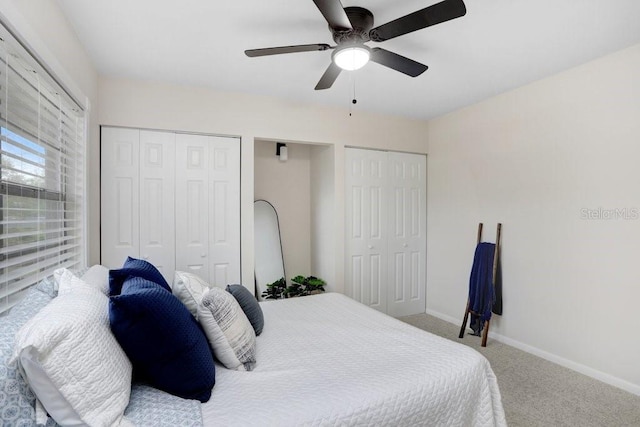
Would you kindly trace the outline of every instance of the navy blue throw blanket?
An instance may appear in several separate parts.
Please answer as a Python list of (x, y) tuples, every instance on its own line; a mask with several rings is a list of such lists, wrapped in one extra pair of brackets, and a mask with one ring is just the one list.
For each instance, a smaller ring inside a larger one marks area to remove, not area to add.
[(495, 300), (493, 277), (493, 265), (495, 249), (495, 244), (482, 242), (477, 245), (470, 277), (469, 290), (469, 308), (476, 314), (472, 316), (471, 325), (475, 335), (480, 335), (484, 322), (491, 318), (492, 310)]

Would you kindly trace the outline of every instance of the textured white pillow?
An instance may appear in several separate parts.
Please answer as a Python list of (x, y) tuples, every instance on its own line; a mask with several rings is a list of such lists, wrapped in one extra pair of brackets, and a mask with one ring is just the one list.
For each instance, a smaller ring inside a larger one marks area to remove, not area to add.
[(89, 268), (81, 277), (84, 282), (100, 290), (104, 295), (109, 296), (109, 270), (107, 267), (97, 264)]
[(197, 320), (197, 308), (202, 298), (204, 291), (212, 286), (196, 275), (186, 272), (176, 271), (175, 273), (172, 291), (175, 296), (186, 306), (191, 313)]
[(75, 288), (88, 286), (97, 290), (107, 296), (109, 291), (108, 278), (109, 270), (105, 267), (101, 265), (94, 265), (85, 272), (80, 278), (69, 270), (65, 268), (58, 269), (54, 271), (53, 276), (59, 292), (66, 293)]
[(16, 335), (14, 357), (19, 362), (26, 380), (48, 413), (59, 425), (76, 425), (107, 426), (126, 424), (123, 414), (129, 401), (132, 366), (110, 330), (108, 315), (108, 298), (98, 290), (86, 284), (69, 272), (60, 272), (60, 294), (27, 322)]
[(219, 288), (205, 289), (201, 302), (198, 306), (198, 319), (204, 330), (216, 358), (227, 368), (241, 371), (251, 370), (256, 362), (255, 352), (256, 344), (255, 332), (251, 324), (233, 295)]

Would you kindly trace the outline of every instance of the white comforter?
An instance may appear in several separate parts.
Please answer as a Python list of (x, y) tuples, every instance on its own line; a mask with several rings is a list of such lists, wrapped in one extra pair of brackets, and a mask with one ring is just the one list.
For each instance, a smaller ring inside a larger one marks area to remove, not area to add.
[(204, 426), (299, 426), (303, 425), (468, 426), (499, 426), (506, 425), (496, 378), (487, 360), (473, 349), (428, 333), (366, 307), (340, 294), (330, 293), (321, 295), (260, 303), (265, 315), (265, 330), (257, 339), (257, 366), (252, 372), (232, 371), (217, 365), (216, 382), (210, 401), (202, 405)]

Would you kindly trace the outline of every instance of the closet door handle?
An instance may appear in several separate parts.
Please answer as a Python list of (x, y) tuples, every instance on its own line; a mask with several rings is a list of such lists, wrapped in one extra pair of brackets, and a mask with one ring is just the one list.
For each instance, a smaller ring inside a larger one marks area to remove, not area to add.
[(201, 253), (201, 257), (204, 258), (208, 257), (207, 256), (207, 254), (205, 253)]
[(402, 245), (404, 246), (402, 247), (407, 248), (408, 246), (408, 244), (406, 243)]
[(368, 249), (372, 249), (375, 247), (372, 245), (368, 245)]

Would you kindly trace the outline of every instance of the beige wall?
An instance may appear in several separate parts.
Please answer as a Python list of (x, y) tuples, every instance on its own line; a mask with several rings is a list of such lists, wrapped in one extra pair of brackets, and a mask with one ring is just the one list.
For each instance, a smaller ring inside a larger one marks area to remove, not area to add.
[(335, 204), (332, 208), (334, 230), (331, 234), (334, 243), (329, 253), (335, 264), (334, 276), (326, 279), (336, 284), (335, 291), (343, 290), (344, 252), (343, 248), (344, 178), (343, 170), (345, 145), (378, 148), (390, 148), (395, 150), (422, 153), (426, 153), (427, 122), (396, 117), (356, 112), (350, 118), (347, 104), (344, 109), (317, 107), (272, 98), (236, 93), (226, 93), (203, 88), (178, 86), (152, 82), (101, 77), (99, 83), (99, 123), (103, 125), (124, 126), (240, 136), (242, 140), (241, 155), (241, 208), (242, 272), (244, 285), (250, 286), (253, 281), (253, 257), (254, 139), (288, 142), (317, 143), (333, 146)]
[(254, 182), (254, 198), (266, 200), (272, 204), (278, 213), (285, 270), (288, 280), (299, 274), (309, 275), (311, 270), (311, 218), (310, 179), (310, 146), (302, 144), (288, 144), (288, 160), (284, 162), (280, 161), (276, 155), (276, 142), (266, 141), (256, 141), (255, 147)]
[[(640, 45), (628, 49), (429, 122), (428, 191), (428, 261), (427, 311), (458, 323), (465, 307), (477, 222), (485, 222), (485, 236), (493, 242), (496, 222), (503, 222), (503, 249), (504, 315), (493, 320), (490, 328), (507, 342), (640, 394), (640, 341), (637, 336), (640, 271), (637, 260), (640, 253), (640, 167)], [(598, 209), (627, 209), (627, 219), (584, 219), (588, 215), (600, 216)]]
[(333, 261), (333, 255), (335, 251), (335, 245), (341, 245), (344, 241), (343, 236), (336, 235), (336, 221), (343, 221), (344, 213), (335, 211), (336, 202), (335, 185), (338, 174), (343, 174), (343, 167), (337, 170), (334, 161), (334, 147), (330, 145), (312, 145), (310, 149), (311, 159), (310, 181), (311, 223), (311, 274), (326, 281), (328, 292), (343, 288), (337, 285), (335, 278), (336, 265)]
[(89, 111), (87, 159), (88, 181), (88, 215), (89, 221), (87, 233), (88, 243), (88, 261), (93, 264), (99, 260), (99, 208), (99, 141), (97, 121), (98, 87), (98, 75), (84, 49), (54, 0), (0, 0), (0, 13), (29, 45), (43, 61), (83, 105)]

